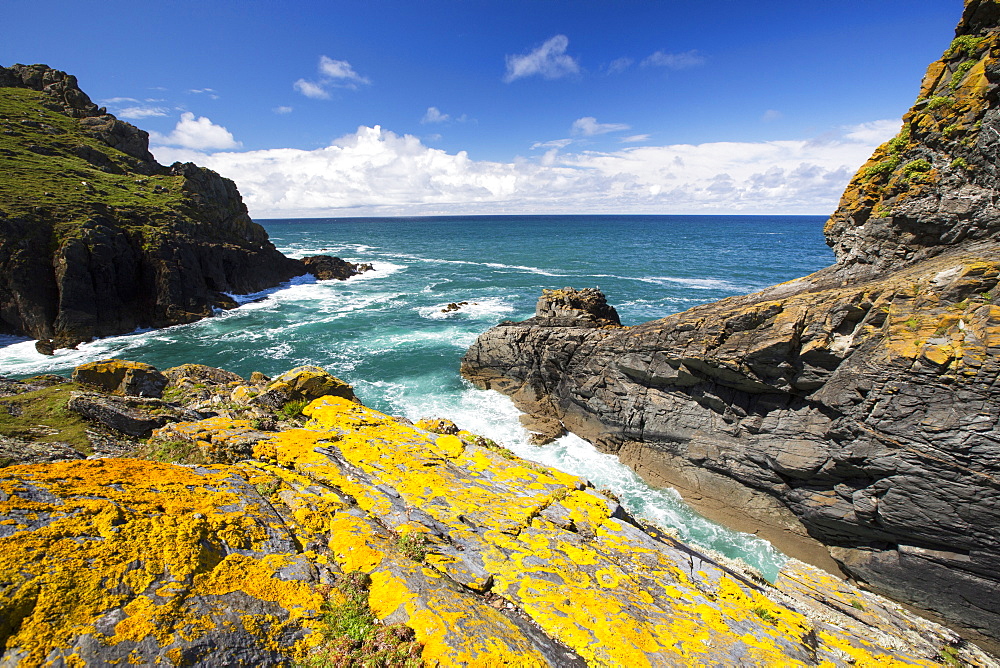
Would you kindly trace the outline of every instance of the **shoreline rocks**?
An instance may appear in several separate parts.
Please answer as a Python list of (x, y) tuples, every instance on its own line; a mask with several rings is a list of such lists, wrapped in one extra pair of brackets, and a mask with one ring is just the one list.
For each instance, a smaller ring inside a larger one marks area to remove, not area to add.
[(1000, 213), (993, 202), (1000, 185), (1000, 13), (995, 2), (969, 0), (951, 46), (930, 68), (899, 136), (882, 145), (853, 178), (825, 231), (838, 263), (807, 277), (629, 328), (595, 328), (584, 318), (560, 319), (545, 302), (528, 322), (502, 323), (479, 337), (462, 360), (462, 374), (478, 386), (504, 391), (532, 419), (552, 420), (620, 458), (654, 485), (674, 486), (711, 515), (774, 540), (778, 546), (835, 572), (839, 568), (871, 588), (936, 614), (976, 634), (991, 647), (1000, 647), (1000, 457), (1000, 400), (995, 391), (1000, 373), (1000, 245), (996, 238)]
[[(213, 406), (216, 415), (172, 423), (127, 456), (0, 467), (0, 662), (30, 664), (64, 660), (91, 667), (117, 662), (210, 664), (248, 662), (259, 665), (332, 662), (371, 663), (392, 650), (424, 665), (650, 666), (661, 665), (928, 665), (947, 660), (988, 667), (996, 661), (959, 635), (796, 560), (787, 562), (772, 584), (744, 564), (688, 546), (632, 517), (612, 494), (595, 491), (586, 480), (519, 458), (502, 446), (439, 417), (412, 422), (363, 407), (345, 384), (317, 367), (300, 367), (272, 379), (257, 373), (248, 378), (195, 363), (167, 369), (161, 399), (134, 396), (136, 386), (123, 383), (126, 370), (159, 371), (124, 360), (106, 360), (97, 365), (105, 399), (153, 407), (161, 402), (192, 413)], [(251, 417), (262, 408), (253, 398), (281, 388), (304, 415), (263, 432)], [(3, 385), (15, 397), (62, 386), (66, 379), (47, 378)], [(189, 465), (138, 459), (144, 452)], [(349, 617), (354, 625), (349, 637), (336, 621)]]

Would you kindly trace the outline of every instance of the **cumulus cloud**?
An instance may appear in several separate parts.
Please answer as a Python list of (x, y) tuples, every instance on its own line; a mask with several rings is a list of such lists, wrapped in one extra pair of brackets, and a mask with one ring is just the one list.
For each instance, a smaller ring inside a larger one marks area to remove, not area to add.
[(447, 114), (443, 113), (436, 107), (433, 106), (428, 108), (424, 116), (421, 120), (421, 123), (425, 124), (432, 123), (440, 123), (448, 121), (451, 117)]
[(168, 135), (164, 135), (154, 132), (150, 132), (150, 139), (152, 143), (198, 150), (221, 149), (238, 149), (242, 144), (236, 141), (231, 133), (224, 127), (213, 123), (206, 117), (196, 117), (192, 112), (184, 112), (172, 132)]
[(357, 84), (371, 84), (370, 80), (366, 77), (359, 75), (347, 61), (332, 59), (322, 54), (318, 68), (321, 75), (332, 84), (338, 86), (353, 87)]
[(649, 67), (662, 67), (675, 70), (686, 69), (704, 64), (705, 60), (696, 49), (679, 53), (668, 53), (661, 50), (655, 52), (642, 61), (642, 66)]
[(880, 122), (840, 129), (837, 139), (754, 142), (715, 142), (695, 145), (637, 146), (606, 152), (589, 151), (560, 154), (557, 146), (535, 159), (519, 159), (509, 162), (475, 161), (465, 151), (453, 154), (427, 146), (416, 137), (365, 126), (323, 148), (312, 150), (285, 149), (213, 152), (159, 146), (152, 149), (160, 161), (191, 160), (211, 168), (236, 181), (253, 215), (263, 217), (362, 215), (423, 215), (457, 213), (576, 213), (582, 211), (613, 213), (831, 213), (849, 179), (884, 137), (864, 128), (887, 128)]
[(293, 89), (298, 92), (307, 97), (315, 99), (329, 99), (330, 95), (328, 91), (321, 84), (308, 81), (304, 79), (299, 79), (293, 83)]
[(583, 117), (574, 121), (571, 128), (571, 132), (576, 135), (591, 136), (626, 130), (630, 129), (630, 126), (624, 124), (608, 123), (598, 123), (595, 117)]
[(509, 83), (517, 79), (537, 75), (547, 79), (555, 79), (565, 76), (580, 73), (579, 63), (573, 58), (565, 53), (570, 40), (564, 35), (556, 35), (528, 53), (520, 55), (506, 55), (506, 71), (503, 81)]
[(370, 84), (371, 80), (357, 73), (348, 61), (332, 59), (325, 55), (321, 55), (317, 68), (319, 75), (319, 79), (315, 81), (300, 78), (293, 83), (293, 89), (307, 97), (315, 99), (328, 99), (330, 96), (329, 87), (356, 89), (361, 84)]

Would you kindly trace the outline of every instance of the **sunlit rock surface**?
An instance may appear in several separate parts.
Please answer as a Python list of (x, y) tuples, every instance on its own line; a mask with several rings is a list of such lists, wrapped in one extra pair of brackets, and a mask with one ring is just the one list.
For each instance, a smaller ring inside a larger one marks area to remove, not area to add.
[(840, 568), (883, 592), (936, 613), (975, 632), (1000, 640), (1000, 400), (998, 396), (1000, 337), (1000, 213), (996, 205), (1000, 151), (1000, 4), (992, 0), (970, 0), (951, 44), (928, 71), (913, 109), (904, 116), (900, 135), (881, 146), (854, 177), (825, 229), (838, 263), (810, 276), (629, 328), (594, 328), (589, 318), (555, 318), (544, 294), (535, 318), (521, 323), (503, 323), (481, 336), (463, 358), (463, 374), (478, 385), (510, 394), (538, 431), (556, 434), (565, 428), (617, 455), (654, 485), (673, 486), (705, 513), (743, 530), (759, 532), (785, 551), (835, 572)]
[(101, 459), (0, 468), (0, 665), (87, 665), (172, 663), (176, 665), (273, 665), (307, 660), (321, 648), (331, 588), (353, 571), (369, 575), (368, 604), (379, 620), (412, 628), (426, 665), (619, 666), (728, 665), (933, 665), (944, 657), (960, 656), (978, 666), (991, 660), (947, 630), (804, 564), (791, 561), (772, 586), (748, 569), (702, 554), (634, 521), (614, 500), (588, 486), (586, 481), (516, 457), (493, 442), (457, 429), (444, 419), (421, 423), (446, 434), (425, 430), (340, 397), (323, 396), (305, 408), (309, 422), (256, 443), (253, 458), (231, 465), (182, 466), (130, 459)]

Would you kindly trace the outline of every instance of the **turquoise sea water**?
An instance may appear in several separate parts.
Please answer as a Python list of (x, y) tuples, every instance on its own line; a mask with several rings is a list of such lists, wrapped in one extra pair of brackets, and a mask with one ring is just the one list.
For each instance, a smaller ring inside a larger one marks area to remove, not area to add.
[[(300, 364), (315, 364), (352, 383), (366, 406), (408, 418), (448, 417), (462, 427), (500, 441), (520, 455), (586, 477), (598, 487), (613, 489), (634, 514), (675, 530), (688, 541), (749, 562), (770, 577), (783, 559), (764, 540), (726, 530), (695, 515), (672, 490), (651, 490), (628, 469), (573, 435), (543, 447), (529, 445), (510, 401), (498, 393), (475, 390), (458, 376), (459, 359), (476, 336), (501, 320), (529, 318), (542, 288), (600, 286), (627, 326), (684, 310), (694, 305), (752, 291), (809, 273), (833, 262), (822, 236), (823, 216), (476, 216), (472, 217), (261, 220), (278, 248), (292, 257), (323, 253), (374, 264), (376, 270), (342, 282), (299, 278), (277, 289), (240, 298), (242, 307), (193, 324), (99, 340), (46, 358), (36, 353), (32, 341), (0, 338), (0, 375), (22, 377), (44, 372), (67, 374), (79, 363), (112, 357), (143, 361), (162, 369), (190, 361), (248, 374), (256, 369), (272, 376)], [(448, 302), (470, 302), (458, 312), (442, 313)]]

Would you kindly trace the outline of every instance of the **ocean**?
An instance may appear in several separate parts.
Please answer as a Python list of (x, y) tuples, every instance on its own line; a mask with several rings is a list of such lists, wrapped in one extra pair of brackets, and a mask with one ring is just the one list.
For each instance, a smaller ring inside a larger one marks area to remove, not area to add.
[[(602, 454), (573, 434), (541, 447), (529, 444), (510, 400), (495, 392), (477, 390), (458, 376), (459, 358), (478, 335), (500, 321), (530, 318), (542, 288), (599, 287), (629, 326), (733, 295), (744, 294), (815, 271), (834, 260), (822, 236), (823, 216), (604, 216), (497, 216), (259, 220), (280, 250), (293, 258), (322, 253), (374, 264), (375, 270), (342, 282), (300, 278), (273, 290), (237, 297), (243, 306), (197, 323), (103, 339), (46, 357), (35, 352), (32, 340), (0, 337), (0, 376), (24, 377), (41, 373), (69, 374), (75, 365), (111, 357), (147, 362), (161, 369), (194, 361), (247, 375), (256, 370), (272, 376), (304, 363), (318, 365), (352, 384), (366, 406), (407, 418), (448, 417), (461, 427), (499, 441), (521, 456), (583, 476), (599, 488), (614, 490), (633, 514), (674, 531), (690, 543), (744, 560), (772, 579), (784, 558), (770, 544), (751, 535), (736, 533), (698, 516), (671, 490), (651, 489), (613, 456)], [(456, 311), (443, 312), (449, 303), (469, 302)]]

